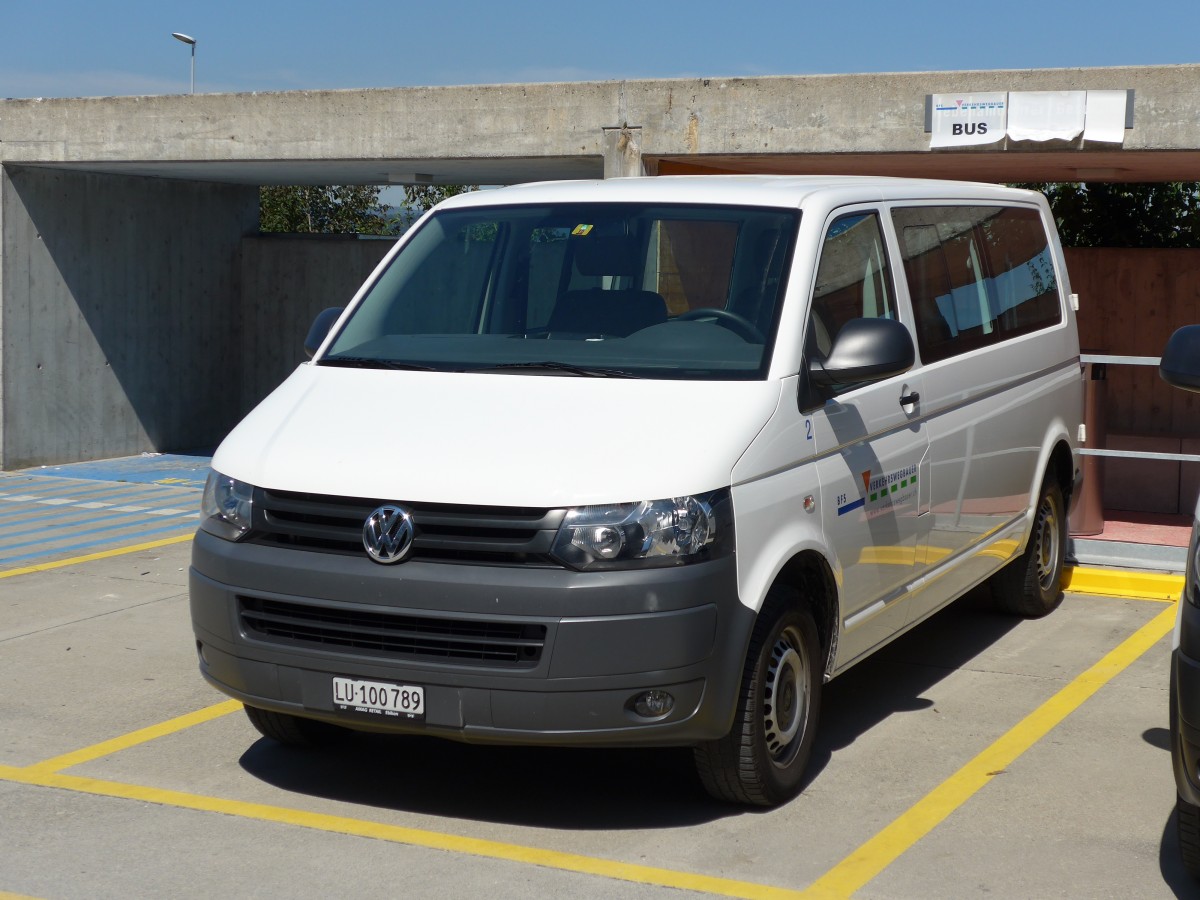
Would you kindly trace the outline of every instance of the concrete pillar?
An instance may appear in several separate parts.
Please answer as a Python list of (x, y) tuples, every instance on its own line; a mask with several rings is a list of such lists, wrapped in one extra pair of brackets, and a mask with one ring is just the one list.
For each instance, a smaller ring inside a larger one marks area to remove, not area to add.
[(0, 363), (4, 393), (0, 405), (0, 469), (154, 452), (210, 449), (236, 421), (242, 368), (239, 260), (241, 238), (257, 231), (258, 191), (253, 187), (95, 174), (7, 165), (0, 179)]
[(619, 127), (607, 127), (603, 129), (604, 178), (640, 176), (644, 174), (641, 149), (642, 143), (642, 130), (640, 126), (623, 125)]

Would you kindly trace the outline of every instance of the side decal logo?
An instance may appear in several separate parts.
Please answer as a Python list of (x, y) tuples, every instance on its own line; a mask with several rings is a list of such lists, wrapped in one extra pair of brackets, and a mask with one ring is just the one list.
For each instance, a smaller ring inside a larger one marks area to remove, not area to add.
[(887, 512), (893, 507), (904, 503), (913, 498), (918, 479), (918, 467), (914, 465), (897, 471), (876, 476), (869, 469), (858, 473), (862, 483), (862, 493), (859, 498), (852, 500), (844, 494), (838, 496), (837, 505), (837, 516), (842, 516), (856, 510), (865, 508), (869, 517)]

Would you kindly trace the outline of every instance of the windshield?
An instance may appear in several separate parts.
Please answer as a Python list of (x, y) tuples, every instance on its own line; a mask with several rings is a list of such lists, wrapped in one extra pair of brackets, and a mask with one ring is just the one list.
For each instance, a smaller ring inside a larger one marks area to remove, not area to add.
[(765, 378), (799, 212), (761, 208), (628, 204), (555, 205), (492, 207), (441, 211), (427, 220), (380, 275), (318, 364), (465, 371), (727, 380)]

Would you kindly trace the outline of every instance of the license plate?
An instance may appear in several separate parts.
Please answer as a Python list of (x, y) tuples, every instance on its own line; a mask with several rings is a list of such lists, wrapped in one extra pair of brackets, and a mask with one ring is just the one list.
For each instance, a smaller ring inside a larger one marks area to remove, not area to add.
[(359, 680), (342, 677), (333, 677), (333, 701), (335, 709), (345, 712), (381, 717), (414, 720), (424, 719), (425, 713), (424, 687), (384, 682)]

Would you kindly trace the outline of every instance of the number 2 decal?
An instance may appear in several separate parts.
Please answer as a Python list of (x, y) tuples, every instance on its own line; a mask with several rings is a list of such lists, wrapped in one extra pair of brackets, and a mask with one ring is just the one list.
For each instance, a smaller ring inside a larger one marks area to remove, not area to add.
[(805, 419), (806, 440), (811, 441), (813, 440), (813, 427), (811, 419)]

